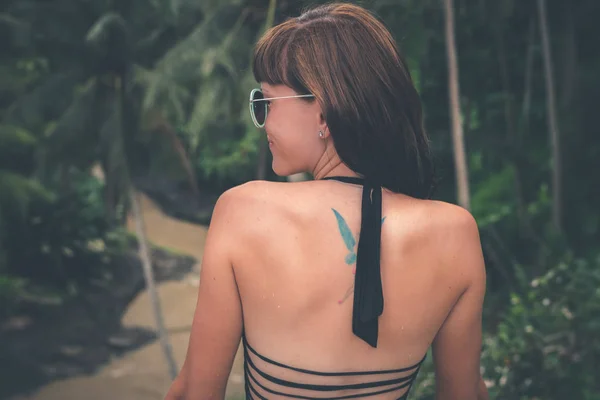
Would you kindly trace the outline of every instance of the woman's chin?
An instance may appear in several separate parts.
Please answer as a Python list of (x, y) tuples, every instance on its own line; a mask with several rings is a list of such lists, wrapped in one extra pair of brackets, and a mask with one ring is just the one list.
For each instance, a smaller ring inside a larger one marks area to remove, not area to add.
[(273, 171), (277, 176), (282, 177), (288, 176), (289, 174), (286, 169), (282, 168), (279, 167), (279, 168), (274, 165), (272, 167)]
[(285, 165), (281, 165), (281, 163), (278, 163), (273, 160), (272, 165), (272, 169), (275, 174), (280, 177), (285, 177), (299, 173), (304, 171), (295, 169)]

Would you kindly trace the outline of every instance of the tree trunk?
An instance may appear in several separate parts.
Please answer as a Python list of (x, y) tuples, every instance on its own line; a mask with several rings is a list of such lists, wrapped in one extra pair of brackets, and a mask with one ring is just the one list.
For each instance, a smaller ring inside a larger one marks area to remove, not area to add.
[(452, 123), (452, 131), (457, 188), (458, 202), (463, 208), (470, 209), (470, 200), (468, 174), (468, 169), (465, 152), (464, 138), (461, 117), (459, 86), (457, 57), (454, 31), (454, 17), (453, 0), (443, 0), (445, 12), (445, 30), (448, 66), (449, 99), (450, 111)]
[(130, 188), (130, 198), (138, 242), (138, 251), (142, 264), (146, 285), (155, 319), (160, 343), (168, 365), (169, 372), (171, 379), (175, 379), (178, 373), (178, 369), (168, 337), (168, 333), (166, 328), (158, 294), (156, 288), (147, 240), (145, 233), (145, 227), (137, 196), (133, 188)]
[(172, 147), (175, 151), (187, 176), (189, 186), (197, 200), (199, 201), (200, 197), (200, 192), (197, 181), (195, 172), (191, 162), (190, 158), (183, 145), (172, 126), (168, 122), (167, 120), (161, 117), (159, 126), (158, 127), (159, 131), (165, 134), (171, 143)]
[(131, 209), (135, 224), (138, 246), (138, 251), (142, 266), (146, 285), (154, 315), (160, 343), (162, 347), (167, 363), (171, 379), (176, 379), (178, 370), (170, 343), (168, 337), (157, 291), (152, 267), (150, 253), (146, 236), (144, 223), (139, 203), (130, 175), (124, 147), (124, 139), (123, 135), (127, 132), (126, 113), (126, 103), (128, 99), (126, 87), (126, 77), (124, 72), (116, 80), (116, 86), (119, 92), (120, 108), (120, 132), (119, 139), (120, 153), (122, 168), (121, 172), (124, 177), (131, 204)]
[(529, 30), (529, 38), (526, 59), (523, 102), (522, 107), (522, 120), (520, 132), (520, 136), (528, 133), (530, 128), (530, 113), (531, 107), (532, 87), (533, 67), (534, 61), (535, 39), (535, 18), (532, 17)]
[[(577, 65), (578, 56), (577, 51), (577, 46), (575, 28), (575, 17), (572, 7), (567, 7), (565, 14), (565, 38), (561, 58), (564, 64), (564, 69), (562, 90), (559, 94), (562, 102), (561, 107), (566, 113), (566, 115), (573, 115), (570, 111), (576, 94), (578, 76)], [(565, 125), (563, 120), (563, 127)]]
[(544, 62), (546, 94), (547, 121), (550, 132), (550, 139), (552, 151), (553, 170), (552, 177), (552, 196), (553, 200), (552, 217), (552, 221), (555, 228), (558, 232), (562, 232), (562, 163), (560, 151), (560, 136), (557, 118), (554, 83), (552, 55), (551, 53), (548, 23), (546, 13), (546, 0), (537, 0), (538, 14), (542, 44), (542, 50)]
[(106, 220), (110, 226), (114, 226), (119, 223), (116, 219), (117, 199), (117, 190), (114, 175), (111, 171), (108, 159), (108, 157), (102, 157), (101, 164), (102, 174), (104, 182), (104, 196), (105, 216)]
[(522, 234), (528, 238), (532, 238), (533, 233), (527, 212), (525, 195), (523, 184), (523, 179), (525, 168), (522, 161), (523, 159), (522, 142), (517, 127), (516, 119), (514, 111), (513, 94), (512, 86), (510, 81), (503, 27), (506, 24), (502, 23), (498, 24), (495, 32), (498, 51), (498, 58), (504, 96), (504, 110), (506, 125), (506, 136), (510, 154), (509, 162), (513, 169), (513, 180), (519, 227)]

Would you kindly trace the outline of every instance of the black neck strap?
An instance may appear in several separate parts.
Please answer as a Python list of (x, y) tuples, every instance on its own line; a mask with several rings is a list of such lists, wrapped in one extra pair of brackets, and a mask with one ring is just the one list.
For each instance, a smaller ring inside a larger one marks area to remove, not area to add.
[(354, 294), (352, 330), (354, 334), (359, 337), (373, 347), (377, 347), (378, 331), (378, 317), (382, 314), (384, 302), (381, 278), (380, 263), (382, 204), (382, 190), (380, 185), (376, 185), (362, 178), (341, 176), (325, 177), (321, 180), (334, 180), (346, 183), (363, 185), (361, 225), (357, 253)]

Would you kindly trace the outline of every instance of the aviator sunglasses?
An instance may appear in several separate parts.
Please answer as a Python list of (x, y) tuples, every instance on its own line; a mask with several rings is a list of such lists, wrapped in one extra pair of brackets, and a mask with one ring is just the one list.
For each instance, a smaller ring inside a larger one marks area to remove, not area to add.
[(251, 117), (254, 123), (257, 128), (263, 128), (265, 124), (267, 116), (268, 110), (268, 101), (277, 99), (298, 98), (315, 97), (311, 94), (299, 95), (276, 97), (265, 98), (263, 92), (259, 89), (253, 89), (250, 94), (249, 104)]

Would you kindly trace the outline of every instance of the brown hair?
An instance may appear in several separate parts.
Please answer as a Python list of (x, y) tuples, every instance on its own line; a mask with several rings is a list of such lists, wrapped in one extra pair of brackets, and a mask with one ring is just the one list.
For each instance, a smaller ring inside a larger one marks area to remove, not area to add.
[(314, 94), (314, 98), (305, 101), (319, 101), (338, 155), (349, 168), (368, 179), (393, 191), (420, 198), (428, 198), (431, 193), (434, 173), (427, 135), (424, 130), (421, 103), (407, 67), (392, 36), (381, 21), (365, 9), (352, 4), (332, 3), (307, 10), (298, 17), (290, 19), (268, 30), (256, 45), (253, 62), (254, 77), (259, 82), (286, 85), (300, 94)]

